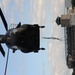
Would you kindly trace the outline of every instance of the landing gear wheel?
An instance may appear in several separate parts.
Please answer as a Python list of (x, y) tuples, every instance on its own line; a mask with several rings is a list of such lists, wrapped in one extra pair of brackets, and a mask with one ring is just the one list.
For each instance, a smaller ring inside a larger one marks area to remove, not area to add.
[(13, 53), (16, 53), (14, 52), (18, 49), (13, 49)]
[(40, 48), (40, 50), (45, 50), (45, 48)]
[(13, 50), (13, 53), (15, 53), (15, 50)]
[(39, 26), (39, 28), (45, 28), (45, 26)]

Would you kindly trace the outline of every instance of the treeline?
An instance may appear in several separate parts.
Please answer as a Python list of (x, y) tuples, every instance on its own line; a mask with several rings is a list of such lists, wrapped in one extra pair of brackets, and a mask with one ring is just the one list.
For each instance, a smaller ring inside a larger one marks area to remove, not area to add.
[(72, 8), (74, 8), (75, 6), (75, 0), (71, 0)]

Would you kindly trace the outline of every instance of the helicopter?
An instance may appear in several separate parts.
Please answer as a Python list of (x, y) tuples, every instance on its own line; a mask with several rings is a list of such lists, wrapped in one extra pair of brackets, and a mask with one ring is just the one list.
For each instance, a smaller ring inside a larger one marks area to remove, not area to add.
[(6, 30), (6, 34), (4, 35), (0, 35), (0, 50), (1, 54), (5, 57), (5, 52), (1, 44), (4, 43), (5, 43), (10, 50), (11, 48), (14, 54), (16, 50), (19, 50), (24, 53), (28, 53), (33, 52), (38, 53), (39, 50), (45, 50), (45, 48), (40, 48), (40, 28), (44, 28), (46, 26), (40, 26), (37, 24), (31, 25), (33, 24), (22, 24), (22, 26), (20, 21), (18, 25), (17, 23), (17, 26), (14, 28), (12, 28), (8, 30), (8, 25), (6, 20), (0, 7), (0, 15), (3, 22), (4, 26)]

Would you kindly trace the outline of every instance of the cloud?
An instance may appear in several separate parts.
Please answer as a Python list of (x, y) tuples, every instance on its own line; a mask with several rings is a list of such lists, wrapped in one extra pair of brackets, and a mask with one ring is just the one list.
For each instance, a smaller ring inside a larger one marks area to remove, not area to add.
[[(52, 14), (54, 14), (53, 17), (55, 16), (55, 17), (58, 17), (56, 15), (61, 15), (61, 13), (63, 14), (62, 12), (64, 11), (64, 7), (65, 7), (65, 1), (64, 0), (61, 1), (61, 0), (58, 0), (58, 1), (53, 0), (51, 1), (51, 6), (53, 8), (51, 12), (52, 12)], [(63, 6), (63, 7), (62, 6)], [(62, 7), (62, 8), (61, 8)]]
[[(9, 14), (7, 15), (11, 18), (9, 19), (12, 24), (15, 20), (15, 15), (18, 14), (19, 14), (20, 18), (20, 20), (22, 20), (23, 22), (24, 18), (24, 4), (25, 0), (13, 0), (15, 1), (11, 0), (2, 0), (1, 2), (0, 0), (0, 5), (2, 9), (2, 11), (3, 9), (6, 15)], [(10, 8), (10, 9), (9, 10), (9, 8)]]
[(24, 19), (24, 6), (25, 0), (15, 0), (16, 5), (16, 9), (19, 10), (20, 14), (21, 14), (20, 17), (22, 19)]
[[(49, 60), (50, 65), (51, 75), (71, 75), (72, 74), (72, 70), (68, 69), (66, 63), (65, 50), (65, 43), (62, 41), (54, 40), (50, 40), (49, 45), (47, 51), (48, 52)], [(56, 1), (54, 0), (52, 1), (51, 2), (51, 7), (53, 8), (51, 12), (51, 15), (53, 15), (52, 17), (52, 21), (53, 19), (55, 21), (56, 17), (62, 15), (60, 14), (64, 14), (64, 0), (61, 1), (61, 0)], [(64, 38), (64, 29), (60, 27), (62, 26), (57, 26), (55, 22), (53, 23), (52, 22), (51, 36), (59, 38), (64, 39), (63, 36)]]
[(19, 16), (18, 16), (20, 21), (23, 21), (24, 19), (24, 6), (25, 0), (17, 0), (13, 1), (14, 6), (13, 4), (12, 8), (12, 17), (13, 19), (13, 15), (15, 19), (15, 14), (19, 14)]
[[(71, 75), (72, 71), (73, 70), (70, 70), (67, 68), (65, 54), (65, 50), (64, 43), (63, 43), (59, 41), (52, 41), (54, 40), (50, 41), (49, 47), (48, 50), (49, 61), (50, 63), (51, 75), (67, 75)], [(68, 73), (69, 74), (67, 74), (67, 73)]]
[(37, 0), (39, 1), (35, 0), (34, 1), (32, 4), (32, 0), (30, 2), (30, 18), (31, 18), (33, 23), (37, 23), (42, 24), (42, 22), (45, 18), (45, 12), (43, 7), (44, 1), (42, 0)]
[(0, 2), (1, 6), (4, 10), (4, 12), (7, 12), (7, 10), (9, 6), (9, 5), (11, 2), (11, 0), (3, 0), (1, 1)]

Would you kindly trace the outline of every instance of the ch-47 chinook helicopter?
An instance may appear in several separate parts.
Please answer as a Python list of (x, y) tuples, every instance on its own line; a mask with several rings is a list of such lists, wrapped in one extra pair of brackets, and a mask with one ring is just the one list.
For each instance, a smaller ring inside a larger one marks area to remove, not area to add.
[(8, 30), (8, 25), (2, 11), (0, 7), (0, 15), (3, 22), (4, 26), (6, 30), (6, 34), (4, 35), (0, 35), (0, 50), (3, 56), (5, 56), (5, 52), (2, 47), (1, 44), (4, 43), (6, 44), (8, 48), (13, 50), (13, 54), (16, 50), (20, 50), (24, 53), (35, 52), (37, 52), (41, 49), (41, 50), (45, 50), (45, 48), (41, 48), (40, 47), (40, 28), (44, 28), (46, 26), (40, 26), (37, 24), (32, 25), (30, 24), (25, 24), (21, 25), (21, 21), (16, 27), (17, 28), (13, 28)]

